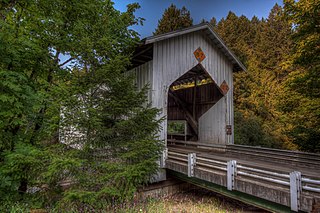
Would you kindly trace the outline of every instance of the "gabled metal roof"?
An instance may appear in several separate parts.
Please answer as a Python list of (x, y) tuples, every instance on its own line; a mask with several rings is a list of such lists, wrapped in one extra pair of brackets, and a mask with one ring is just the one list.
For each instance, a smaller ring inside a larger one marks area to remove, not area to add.
[[(230, 61), (233, 65), (234, 72), (235, 71), (242, 71), (240, 70), (246, 71), (246, 68), (236, 56), (232, 52), (226, 45), (223, 41), (213, 29), (213, 27), (208, 23), (203, 23), (201, 24), (195, 25), (190, 27), (167, 33), (148, 37), (142, 40), (142, 46), (140, 46), (140, 50), (145, 51), (142, 53), (146, 53), (146, 52), (143, 47), (145, 46), (146, 47), (150, 48), (150, 45), (156, 42), (182, 35), (198, 31), (203, 31), (210, 39), (213, 43)], [(141, 61), (141, 59), (135, 58), (135, 56), (144, 57), (143, 54), (139, 54), (139, 50), (135, 55), (133, 60)]]

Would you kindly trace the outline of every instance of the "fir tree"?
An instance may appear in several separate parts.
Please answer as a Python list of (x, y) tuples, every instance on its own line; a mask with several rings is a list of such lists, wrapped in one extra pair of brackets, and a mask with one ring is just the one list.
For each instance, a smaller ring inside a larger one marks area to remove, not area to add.
[(248, 50), (248, 42), (250, 42), (249, 38), (250, 28), (250, 22), (245, 16), (237, 17), (234, 13), (230, 11), (225, 19), (224, 18), (220, 20), (215, 28), (215, 29), (220, 36), (221, 36), (223, 40), (228, 46), (239, 58), (246, 66), (248, 54), (247, 56)]
[(189, 11), (184, 7), (181, 8), (183, 9), (179, 9), (173, 4), (171, 4), (164, 12), (162, 18), (158, 21), (158, 25), (154, 33), (152, 34), (156, 35), (165, 33), (184, 28), (191, 26), (192, 26), (193, 22), (193, 21), (190, 15), (190, 11)]
[[(235, 133), (236, 143), (246, 143), (276, 148), (296, 149), (285, 133), (286, 129), (283, 120), (281, 111), (279, 109), (278, 97), (282, 92), (282, 82), (289, 70), (282, 67), (286, 60), (287, 55), (291, 48), (292, 43), (290, 40), (291, 28), (284, 19), (283, 9), (276, 4), (271, 11), (268, 19), (260, 21), (257, 17), (253, 17), (251, 21), (243, 16), (237, 17), (234, 13), (230, 12), (226, 18), (221, 20), (215, 28), (216, 30), (229, 47), (239, 56), (248, 68), (248, 72), (242, 73), (235, 73), (235, 105), (236, 107), (235, 120), (240, 122), (235, 122)], [(258, 130), (254, 133), (250, 133), (245, 129), (251, 129), (253, 126)], [(252, 138), (251, 142), (244, 140), (237, 140), (241, 138)]]
[(217, 23), (217, 21), (215, 17), (212, 17), (209, 23), (214, 27), (216, 27)]
[(274, 72), (281, 81), (281, 77), (285, 77), (288, 71), (284, 70), (280, 66), (289, 54), (292, 48), (292, 42), (290, 36), (292, 32), (290, 24), (286, 21), (283, 10), (280, 6), (276, 4), (271, 10), (269, 14), (268, 19), (262, 25), (261, 34), (257, 43), (257, 47), (256, 51), (257, 57), (260, 61), (261, 69), (265, 69)]
[(293, 142), (298, 145), (300, 150), (312, 152), (320, 152), (320, 79), (319, 75), (320, 65), (320, 50), (319, 46), (320, 42), (319, 29), (320, 23), (319, 18), (320, 6), (320, 2), (316, 0), (308, 1), (304, 0), (297, 2), (288, 0), (284, 2), (285, 10), (289, 23), (293, 25), (294, 31), (292, 38), (295, 44), (291, 55), (286, 64), (286, 66), (291, 66), (293, 70), (290, 74), (283, 89), (290, 94), (285, 101), (281, 102), (282, 110), (288, 117), (287, 121), (290, 127), (288, 133)]

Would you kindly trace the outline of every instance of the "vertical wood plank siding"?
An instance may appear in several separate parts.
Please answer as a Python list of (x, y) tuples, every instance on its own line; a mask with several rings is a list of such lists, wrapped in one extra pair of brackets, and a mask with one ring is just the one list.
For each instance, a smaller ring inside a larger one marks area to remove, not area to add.
[[(199, 140), (202, 142), (220, 144), (233, 143), (233, 136), (226, 136), (226, 125), (231, 124), (233, 129), (233, 93), (232, 65), (228, 60), (215, 46), (207, 36), (202, 32), (198, 31), (153, 43), (154, 44), (153, 53), (153, 58), (152, 93), (152, 102), (153, 106), (162, 109), (160, 117), (167, 116), (167, 110), (168, 88), (175, 80), (198, 64), (198, 62), (192, 53), (200, 46), (206, 56), (206, 57), (201, 63), (214, 80), (219, 86), (225, 80), (230, 88), (226, 96), (200, 117), (199, 122)], [(166, 141), (167, 121), (165, 120), (162, 125), (160, 136), (162, 140)]]
[(129, 71), (128, 74), (133, 74), (135, 77), (135, 82), (139, 91), (140, 90), (145, 86), (148, 85), (149, 87), (148, 93), (147, 95), (149, 104), (151, 101), (152, 103), (152, 94), (151, 90), (153, 81), (153, 76), (152, 78), (153, 72), (152, 67), (153, 69), (152, 62), (153, 64), (152, 60), (135, 68)]

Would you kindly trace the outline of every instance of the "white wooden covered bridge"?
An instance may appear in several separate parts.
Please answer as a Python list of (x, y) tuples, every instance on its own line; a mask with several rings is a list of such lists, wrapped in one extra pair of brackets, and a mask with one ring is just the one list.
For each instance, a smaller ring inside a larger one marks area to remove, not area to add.
[[(143, 40), (143, 44), (138, 50), (133, 59), (133, 63), (136, 71), (138, 87), (141, 87), (148, 83), (151, 89), (149, 99), (154, 107), (162, 109), (162, 115), (167, 117), (167, 120), (186, 120), (188, 124), (188, 132), (196, 139), (205, 143), (220, 144), (233, 144), (233, 72), (246, 70), (242, 64), (226, 46), (208, 24), (201, 24), (185, 29), (161, 35), (149, 37)], [(160, 139), (167, 140), (167, 123), (164, 121)]]
[(160, 165), (162, 172), (158, 177), (158, 182), (165, 179), (165, 171), (182, 179), (254, 205), (273, 211), (311, 211), (320, 201), (320, 155), (298, 152), (261, 148), (234, 145), (233, 78), (233, 72), (246, 71), (245, 67), (227, 47), (215, 32), (209, 24), (205, 23), (180, 30), (143, 39), (132, 60), (133, 65), (132, 70), (136, 75), (137, 85), (140, 89), (148, 83), (150, 88), (148, 98), (153, 106), (162, 110), (160, 117), (166, 116), (159, 136), (164, 142), (167, 148), (164, 152)]

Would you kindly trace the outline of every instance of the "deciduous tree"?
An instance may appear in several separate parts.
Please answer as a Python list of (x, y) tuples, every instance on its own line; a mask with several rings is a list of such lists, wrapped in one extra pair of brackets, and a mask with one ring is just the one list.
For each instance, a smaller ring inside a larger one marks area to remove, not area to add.
[[(0, 141), (0, 203), (22, 201), (35, 196), (41, 205), (56, 203), (80, 205), (85, 208), (99, 208), (97, 200), (109, 202), (130, 197), (138, 185), (145, 183), (157, 169), (156, 160), (161, 149), (160, 143), (155, 136), (159, 122), (155, 118), (157, 110), (149, 107), (145, 100), (145, 89), (137, 92), (132, 77), (124, 74), (130, 63), (130, 55), (138, 40), (137, 33), (127, 27), (142, 21), (133, 14), (139, 6), (135, 4), (128, 5), (127, 11), (122, 13), (113, 8), (113, 2), (102, 0), (89, 1), (85, 0), (76, 1), (54, 0), (32, 1), (7, 1), (0, 9)], [(80, 132), (83, 137), (76, 140), (74, 146), (67, 140), (65, 144), (57, 143), (65, 126), (72, 126), (74, 131)], [(73, 183), (69, 189), (62, 194), (60, 183), (68, 179)], [(31, 196), (27, 191), (37, 191)], [(11, 203), (2, 206), (5, 210)], [(61, 109), (64, 116), (61, 121)], [(29, 205), (34, 206), (34, 202)]]

